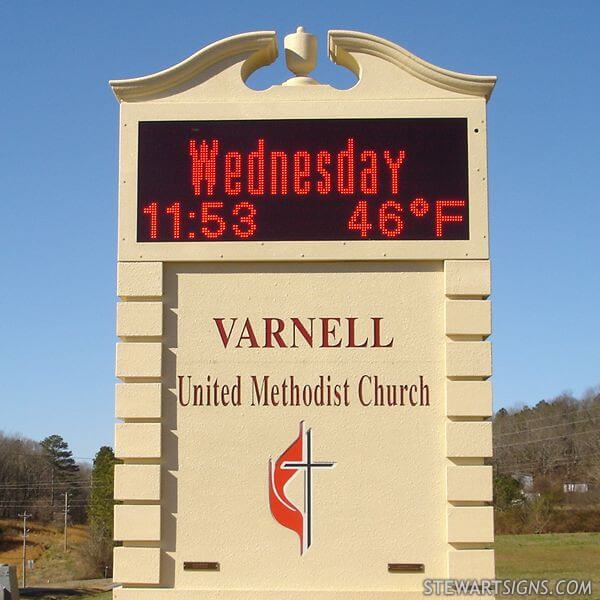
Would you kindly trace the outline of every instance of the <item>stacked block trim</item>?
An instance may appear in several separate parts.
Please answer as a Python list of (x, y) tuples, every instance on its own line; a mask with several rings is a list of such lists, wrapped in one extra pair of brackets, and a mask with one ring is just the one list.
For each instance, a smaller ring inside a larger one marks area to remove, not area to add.
[(115, 455), (125, 463), (115, 467), (115, 499), (122, 503), (115, 507), (114, 524), (114, 538), (125, 545), (114, 549), (114, 580), (122, 584), (124, 590), (129, 586), (156, 586), (160, 584), (161, 560), (161, 474), (162, 434), (160, 421), (162, 414), (162, 362), (163, 348), (161, 340), (163, 333), (163, 265), (159, 262), (119, 262), (117, 277), (117, 293), (121, 301), (117, 307), (116, 333), (121, 339), (116, 348), (116, 376), (123, 381), (116, 385), (115, 406), (116, 417), (123, 421), (115, 426)]
[(492, 373), (491, 343), (487, 339), (491, 332), (491, 304), (487, 299), (491, 291), (489, 260), (448, 260), (444, 264), (445, 280), (446, 385), (446, 447), (448, 460), (447, 477), (448, 577), (453, 578), (494, 577), (494, 551), (488, 547), (493, 541), (492, 475), (491, 468), (483, 464), (484, 459), (492, 455), (492, 425), (488, 419), (492, 414), (492, 394), (491, 383), (488, 379)]

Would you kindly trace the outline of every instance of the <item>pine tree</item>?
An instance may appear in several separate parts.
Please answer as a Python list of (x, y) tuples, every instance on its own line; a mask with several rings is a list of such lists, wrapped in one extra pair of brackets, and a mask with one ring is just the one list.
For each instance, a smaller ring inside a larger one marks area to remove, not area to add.
[(39, 443), (42, 450), (42, 455), (50, 470), (51, 486), (49, 499), (51, 504), (50, 511), (50, 519), (55, 506), (62, 506), (63, 498), (65, 493), (69, 493), (69, 497), (72, 501), (78, 496), (80, 489), (75, 485), (78, 476), (79, 468), (66, 441), (60, 435), (54, 434), (45, 438)]
[(114, 492), (114, 466), (116, 461), (112, 448), (103, 445), (97, 453), (94, 460), (92, 474), (92, 486), (88, 513), (90, 526), (95, 534), (111, 539), (113, 534), (113, 518), (114, 502), (113, 498)]
[(72, 479), (74, 474), (79, 471), (79, 467), (76, 463), (66, 441), (59, 435), (55, 434), (47, 437), (40, 443), (43, 453), (52, 470), (54, 475), (59, 482), (66, 482)]

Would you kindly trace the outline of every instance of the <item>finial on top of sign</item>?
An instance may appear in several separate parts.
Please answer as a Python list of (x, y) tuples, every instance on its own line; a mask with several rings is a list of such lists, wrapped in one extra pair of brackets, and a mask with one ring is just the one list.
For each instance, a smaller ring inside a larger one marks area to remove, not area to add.
[(315, 36), (305, 31), (303, 26), (299, 26), (295, 32), (284, 37), (284, 42), (286, 63), (288, 68), (295, 76), (286, 81), (283, 85), (309, 85), (319, 83), (308, 74), (316, 67), (317, 57), (317, 40)]

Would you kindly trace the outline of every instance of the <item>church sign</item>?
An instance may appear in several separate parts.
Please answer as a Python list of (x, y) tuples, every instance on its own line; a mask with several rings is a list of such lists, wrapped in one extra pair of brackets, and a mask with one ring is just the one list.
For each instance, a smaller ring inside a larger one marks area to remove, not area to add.
[(426, 579), (494, 577), (491, 468), (483, 463), (491, 454), (491, 367), (485, 111), (496, 78), (454, 73), (427, 63), (390, 42), (361, 32), (330, 31), (330, 59), (357, 74), (357, 84), (345, 91), (312, 80), (316, 40), (300, 28), (285, 39), (286, 59), (294, 76), (281, 85), (255, 91), (244, 83), (252, 72), (276, 60), (275, 32), (248, 33), (221, 40), (173, 67), (150, 76), (110, 83), (120, 103), (119, 229), (116, 387), (116, 454), (122, 461), (115, 470), (115, 582), (115, 599), (413, 598), (422, 597)]

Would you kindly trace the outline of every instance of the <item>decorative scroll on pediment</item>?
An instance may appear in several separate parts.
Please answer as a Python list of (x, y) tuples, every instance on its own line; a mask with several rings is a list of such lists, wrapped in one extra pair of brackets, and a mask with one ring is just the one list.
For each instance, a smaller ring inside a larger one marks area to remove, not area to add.
[(316, 38), (299, 27), (295, 33), (286, 36), (284, 44), (287, 64), (294, 76), (282, 84), (263, 90), (253, 90), (244, 83), (253, 72), (274, 62), (278, 55), (276, 32), (270, 31), (251, 32), (230, 37), (207, 46), (183, 61), (160, 72), (139, 78), (111, 81), (110, 85), (120, 102), (210, 100), (230, 98), (256, 100), (264, 95), (289, 97), (293, 94), (320, 99), (335, 98), (337, 94), (369, 98), (419, 98), (479, 97), (489, 99), (496, 81), (496, 77), (465, 74), (444, 69), (425, 61), (396, 44), (376, 36), (355, 31), (333, 30), (328, 33), (329, 56), (333, 62), (352, 71), (359, 80), (350, 90), (338, 90), (328, 85), (317, 82), (309, 75), (316, 64)]

